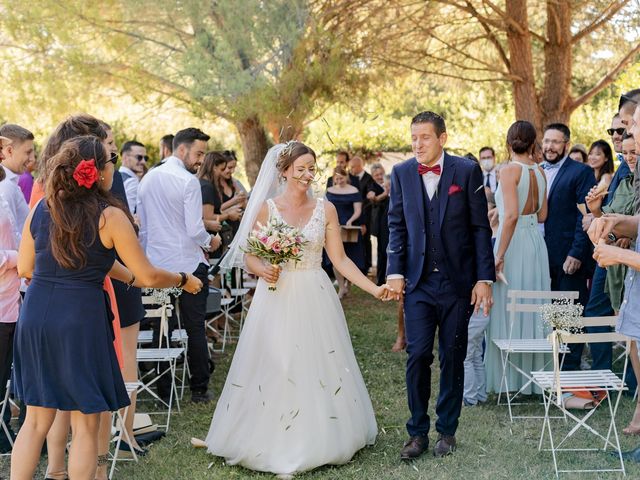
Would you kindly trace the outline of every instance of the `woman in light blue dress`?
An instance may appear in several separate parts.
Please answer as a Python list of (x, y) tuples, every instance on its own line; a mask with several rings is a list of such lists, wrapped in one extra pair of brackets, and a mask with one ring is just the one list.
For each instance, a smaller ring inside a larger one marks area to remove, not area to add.
[[(533, 160), (537, 132), (531, 123), (517, 120), (509, 129), (506, 139), (512, 161), (500, 171), (500, 182), (495, 197), (499, 215), (499, 226), (494, 250), (498, 280), (494, 287), (494, 304), (488, 329), (485, 362), (487, 390), (496, 393), (501, 390), (502, 366), (500, 351), (493, 343), (493, 339), (509, 339), (509, 321), (506, 308), (508, 290), (550, 290), (550, 279), (547, 249), (539, 224), (545, 221), (547, 214), (546, 180), (543, 171)], [(524, 339), (543, 338), (545, 333), (540, 316), (532, 313), (519, 314), (513, 323), (512, 339)], [(542, 354), (511, 355), (510, 360), (526, 372), (543, 368), (545, 359)], [(512, 368), (507, 374), (509, 391), (518, 391), (526, 383), (526, 379)], [(521, 393), (532, 394), (531, 384)]]

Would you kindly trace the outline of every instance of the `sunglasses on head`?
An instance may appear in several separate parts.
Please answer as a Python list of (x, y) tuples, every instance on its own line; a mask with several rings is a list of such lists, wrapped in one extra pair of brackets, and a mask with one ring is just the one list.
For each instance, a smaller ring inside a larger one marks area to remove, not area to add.
[(612, 136), (615, 133), (619, 135), (623, 135), (626, 131), (626, 128), (622, 127), (618, 128), (610, 128), (606, 130), (608, 134), (608, 135)]

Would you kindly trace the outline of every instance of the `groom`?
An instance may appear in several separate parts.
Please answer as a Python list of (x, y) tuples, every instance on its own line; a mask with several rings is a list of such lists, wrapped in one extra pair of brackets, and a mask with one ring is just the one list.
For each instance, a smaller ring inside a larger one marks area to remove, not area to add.
[(476, 313), (480, 307), (487, 316), (492, 303), (491, 286), (496, 277), (482, 173), (477, 163), (445, 153), (443, 149), (447, 139), (445, 120), (434, 112), (421, 112), (411, 122), (412, 149), (415, 157), (395, 166), (391, 175), (387, 282), (394, 290), (398, 299), (404, 296), (405, 324), (408, 356), (406, 374), (409, 408), (412, 415), (406, 425), (410, 437), (401, 451), (401, 458), (406, 461), (416, 458), (428, 449), (430, 418), (427, 412), (431, 389), (431, 369), (435, 333), (439, 328), (440, 391), (436, 405), (438, 439), (434, 449), (434, 456), (445, 456), (456, 449), (455, 435), (463, 399), (464, 368), (463, 363), (466, 355), (468, 322), (474, 306)]

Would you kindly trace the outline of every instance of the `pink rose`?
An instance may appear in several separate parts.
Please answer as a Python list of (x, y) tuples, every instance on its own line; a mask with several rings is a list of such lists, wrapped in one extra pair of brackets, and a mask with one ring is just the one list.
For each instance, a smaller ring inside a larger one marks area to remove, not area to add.
[(301, 250), (297, 247), (294, 247), (291, 249), (291, 253), (294, 255), (298, 255), (300, 251)]
[(271, 248), (273, 252), (278, 253), (280, 253), (282, 250), (282, 248), (279, 242), (275, 242), (272, 246)]

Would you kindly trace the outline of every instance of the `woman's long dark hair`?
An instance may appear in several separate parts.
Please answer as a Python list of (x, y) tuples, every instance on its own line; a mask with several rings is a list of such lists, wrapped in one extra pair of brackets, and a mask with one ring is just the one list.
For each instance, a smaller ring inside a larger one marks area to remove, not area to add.
[(589, 149), (589, 155), (594, 148), (599, 148), (603, 153), (606, 159), (605, 164), (601, 167), (596, 180), (599, 182), (603, 175), (607, 173), (613, 173), (614, 169), (613, 152), (611, 147), (607, 141), (601, 139), (592, 143)]
[[(49, 170), (45, 187), (45, 196), (51, 217), (50, 232), (51, 251), (56, 261), (65, 269), (81, 269), (87, 265), (87, 250), (98, 238), (101, 214), (105, 206), (115, 206), (124, 210), (121, 203), (110, 192), (100, 189), (97, 181), (89, 188), (80, 185), (73, 177), (76, 168), (81, 161), (93, 159), (99, 175), (106, 165), (110, 158), (99, 137), (93, 136), (80, 136), (63, 142), (59, 152), (48, 160)], [(127, 214), (132, 224), (134, 220)]]
[(45, 185), (49, 171), (48, 166), (49, 160), (59, 152), (63, 143), (72, 138), (92, 135), (104, 141), (107, 137), (107, 133), (105, 129), (106, 124), (91, 115), (85, 114), (78, 114), (69, 117), (58, 125), (47, 141), (46, 145), (43, 149), (38, 161), (39, 180)]
[(197, 177), (208, 181), (215, 187), (216, 193), (222, 202), (222, 192), (221, 177), (215, 175), (215, 169), (221, 165), (226, 165), (231, 160), (221, 152), (211, 151), (206, 154), (197, 174)]

